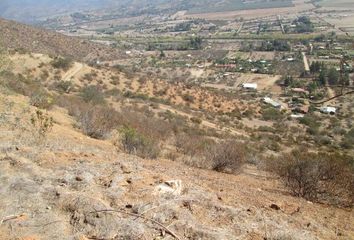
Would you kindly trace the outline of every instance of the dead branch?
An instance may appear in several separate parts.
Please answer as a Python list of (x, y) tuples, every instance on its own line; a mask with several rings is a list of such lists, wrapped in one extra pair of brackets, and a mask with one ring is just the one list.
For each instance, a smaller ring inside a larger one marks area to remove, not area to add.
[(351, 94), (354, 94), (354, 91), (350, 91), (348, 92), (339, 94), (331, 98), (318, 102), (310, 102), (313, 104), (319, 105), (330, 101), (339, 97)]
[(175, 233), (170, 230), (165, 226), (159, 222), (153, 219), (149, 218), (146, 217), (140, 214), (138, 214), (127, 212), (123, 210), (119, 210), (111, 209), (113, 210), (107, 209), (103, 209), (105, 210), (97, 210), (89, 213), (109, 212), (115, 212), (124, 214), (136, 217), (141, 218), (145, 220), (149, 221), (159, 226), (160, 227), (173, 237), (178, 240), (181, 240)]

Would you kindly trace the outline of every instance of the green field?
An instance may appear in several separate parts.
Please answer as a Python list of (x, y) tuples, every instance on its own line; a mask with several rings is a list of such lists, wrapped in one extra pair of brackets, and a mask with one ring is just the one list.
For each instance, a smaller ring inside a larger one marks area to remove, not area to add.
[(292, 0), (265, 0), (253, 1), (249, 2), (241, 0), (228, 0), (224, 1), (204, 1), (203, 0), (204, 4), (196, 6), (197, 7), (192, 8), (187, 12), (190, 13), (199, 13), (218, 12), (231, 11), (242, 10), (259, 9), (274, 8), (285, 7), (289, 7), (293, 6), (293, 4)]

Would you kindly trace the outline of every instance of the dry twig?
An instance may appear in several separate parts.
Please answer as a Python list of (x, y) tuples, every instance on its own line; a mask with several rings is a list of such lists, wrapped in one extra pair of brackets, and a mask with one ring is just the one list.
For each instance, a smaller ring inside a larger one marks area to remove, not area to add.
[(119, 210), (111, 209), (113, 210), (107, 209), (103, 209), (105, 210), (97, 210), (89, 213), (109, 212), (115, 212), (124, 214), (136, 217), (141, 218), (145, 220), (149, 221), (159, 226), (160, 227), (173, 237), (178, 240), (181, 240), (175, 233), (170, 230), (165, 226), (159, 222), (153, 219), (145, 217), (145, 216), (138, 214), (127, 212), (123, 210)]

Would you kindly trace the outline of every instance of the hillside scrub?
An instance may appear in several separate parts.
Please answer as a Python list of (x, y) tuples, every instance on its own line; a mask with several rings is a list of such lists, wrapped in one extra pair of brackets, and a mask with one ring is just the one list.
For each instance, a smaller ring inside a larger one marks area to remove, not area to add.
[(217, 142), (212, 139), (202, 135), (191, 134), (185, 133), (181, 133), (176, 136), (176, 147), (178, 152), (185, 155), (187, 157), (186, 164), (196, 167), (207, 169), (209, 169), (220, 172), (233, 173), (237, 173), (246, 161), (246, 154), (244, 145), (234, 140), (222, 140), (219, 142)]
[(268, 160), (267, 164), (268, 170), (272, 171), (279, 175), (282, 180), (294, 196), (301, 197), (309, 200), (329, 203), (337, 205), (352, 206), (354, 202), (354, 158), (337, 153), (313, 153), (303, 149), (298, 149), (288, 154), (284, 154), (278, 157)]
[(88, 103), (95, 105), (97, 104), (101, 104), (105, 103), (104, 95), (101, 89), (97, 86), (90, 85), (82, 88), (80, 95), (85, 102)]
[(68, 58), (58, 57), (51, 61), (52, 68), (53, 67), (57, 69), (61, 69), (65, 71), (69, 69), (72, 66), (73, 62), (72, 60)]
[(148, 136), (146, 136), (140, 133), (134, 128), (128, 126), (124, 126), (119, 129), (120, 137), (120, 142), (122, 146), (124, 151), (130, 154), (134, 154), (139, 156), (143, 158), (150, 158), (152, 159), (157, 158), (161, 150), (160, 149), (159, 145), (158, 140)]
[(8, 58), (6, 51), (2, 48), (1, 43), (0, 41), (0, 74), (4, 71), (5, 71), (9, 68), (10, 64), (10, 60)]

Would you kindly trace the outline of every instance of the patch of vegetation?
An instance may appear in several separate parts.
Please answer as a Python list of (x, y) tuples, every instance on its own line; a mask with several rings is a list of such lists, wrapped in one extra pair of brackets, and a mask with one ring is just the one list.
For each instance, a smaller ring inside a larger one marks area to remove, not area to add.
[(124, 151), (130, 154), (134, 154), (139, 156), (143, 158), (150, 158), (152, 159), (157, 158), (160, 152), (158, 141), (155, 140), (139, 132), (135, 128), (128, 126), (124, 126), (119, 129), (120, 136), (121, 134), (121, 139), (120, 141), (123, 147)]
[(283, 119), (284, 117), (282, 113), (282, 112), (277, 109), (270, 107), (265, 109), (262, 112), (262, 116), (263, 120), (268, 121), (277, 121)]
[(49, 94), (48, 94), (46, 90), (40, 89), (36, 91), (30, 96), (30, 103), (31, 105), (41, 109), (49, 109), (53, 106), (54, 102), (54, 98)]
[(352, 206), (354, 198), (354, 163), (352, 158), (338, 153), (311, 153), (304, 149), (298, 149), (289, 154), (284, 154), (280, 157), (269, 160), (268, 167), (271, 170), (277, 173), (282, 179), (293, 195), (305, 198), (312, 201), (321, 201), (339, 205)]
[(104, 95), (102, 91), (98, 86), (90, 85), (82, 88), (80, 95), (85, 102), (88, 103), (95, 104), (93, 105), (104, 104), (105, 102)]
[(55, 57), (57, 58), (53, 59), (51, 63), (52, 67), (56, 68), (57, 69), (61, 69), (65, 71), (67, 71), (70, 67), (71, 69), (71, 67), (73, 63), (71, 59), (67, 58), (59, 57)]
[(53, 123), (53, 118), (51, 117), (46, 113), (41, 110), (36, 110), (35, 114), (32, 115), (31, 120), (30, 120), (32, 125), (35, 130), (35, 138), (36, 136), (37, 140), (42, 141), (46, 138), (47, 134), (52, 130), (54, 124)]

